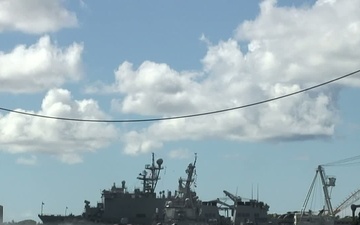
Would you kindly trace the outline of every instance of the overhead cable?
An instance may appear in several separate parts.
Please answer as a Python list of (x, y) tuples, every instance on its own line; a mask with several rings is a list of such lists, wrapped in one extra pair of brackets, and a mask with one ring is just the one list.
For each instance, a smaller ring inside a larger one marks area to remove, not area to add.
[(360, 161), (360, 155), (356, 155), (358, 156), (355, 156), (348, 158), (340, 160), (339, 160), (332, 162), (322, 165), (323, 166), (340, 166), (351, 165), (358, 164), (360, 163), (359, 159)]
[(310, 87), (306, 88), (287, 94), (272, 98), (252, 103), (244, 105), (228, 108), (218, 110), (210, 111), (199, 113), (167, 117), (148, 118), (140, 119), (116, 119), (112, 120), (100, 119), (85, 119), (65, 117), (60, 117), (31, 113), (0, 107), (0, 110), (23, 115), (41, 118), (47, 119), (62, 120), (66, 121), (83, 122), (106, 123), (128, 123), (149, 122), (180, 119), (186, 118), (197, 117), (226, 112), (250, 107), (270, 102), (295, 95), (315, 89), (337, 81), (356, 74), (360, 72), (360, 69), (344, 75), (330, 80)]

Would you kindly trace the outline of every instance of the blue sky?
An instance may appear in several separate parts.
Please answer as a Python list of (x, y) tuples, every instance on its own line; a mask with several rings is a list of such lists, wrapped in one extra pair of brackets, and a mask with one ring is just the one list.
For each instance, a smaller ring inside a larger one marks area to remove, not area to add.
[[(182, 1), (162, 2), (158, 1), (0, 0), (0, 107), (44, 115), (84, 119), (132, 119), (157, 118), (198, 113), (243, 105), (293, 92), (360, 69), (360, 16), (357, 11), (360, 2), (328, 0), (309, 1)], [(4, 221), (36, 219), (43, 201), (44, 213), (63, 214), (66, 207), (74, 214), (82, 214), (85, 199), (95, 205), (100, 199), (100, 191), (126, 179), (129, 190), (142, 185), (135, 178), (151, 158), (151, 152), (164, 159), (165, 170), (157, 190), (174, 190), (188, 163), (192, 161), (194, 153), (198, 154), (197, 191), (200, 198), (206, 200), (224, 197), (223, 189), (244, 197), (251, 197), (252, 187), (259, 187), (259, 198), (270, 205), (270, 212), (281, 213), (294, 210), (300, 210), (318, 165), (358, 155), (360, 121), (359, 92), (359, 74), (325, 87), (277, 101), (245, 109), (201, 117), (158, 122), (134, 123), (93, 123), (67, 122), (29, 117), (4, 111), (0, 111), (0, 171), (1, 181), (0, 204), (4, 206)], [(337, 185), (331, 193), (334, 207), (360, 186), (354, 167), (325, 167), (326, 173), (337, 177)], [(319, 199), (317, 205), (313, 204), (314, 210), (322, 206)]]

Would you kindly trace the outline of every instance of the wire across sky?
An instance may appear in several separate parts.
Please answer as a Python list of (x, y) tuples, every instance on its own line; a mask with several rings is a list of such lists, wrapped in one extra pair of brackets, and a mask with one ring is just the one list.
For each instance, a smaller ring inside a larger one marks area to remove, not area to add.
[(180, 119), (187, 118), (204, 116), (208, 115), (221, 113), (229, 111), (237, 110), (254, 106), (259, 105), (270, 102), (285, 98), (305, 92), (321, 87), (340, 80), (354, 75), (360, 72), (360, 69), (349, 73), (316, 85), (296, 91), (291, 93), (268, 99), (252, 103), (239, 106), (211, 111), (204, 112), (177, 116), (165, 117), (146, 118), (140, 119), (115, 119), (111, 120), (99, 119), (85, 119), (64, 117), (60, 117), (30, 113), (14, 110), (6, 108), (0, 107), (0, 110), (12, 113), (15, 113), (27, 116), (36, 117), (46, 119), (60, 120), (67, 121), (82, 122), (105, 123), (129, 123), (150, 122), (159, 121)]

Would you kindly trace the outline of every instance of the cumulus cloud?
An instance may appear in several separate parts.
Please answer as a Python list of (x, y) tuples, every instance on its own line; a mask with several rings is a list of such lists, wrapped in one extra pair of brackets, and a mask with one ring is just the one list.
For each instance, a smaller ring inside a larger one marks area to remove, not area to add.
[(83, 45), (78, 43), (74, 43), (66, 48), (61, 48), (51, 42), (50, 36), (43, 36), (38, 41), (38, 42), (30, 46), (20, 45), (16, 46), (11, 52), (6, 53), (0, 51), (0, 83), (2, 84), (0, 87), (0, 92), (25, 93), (47, 90), (54, 87), (59, 87), (67, 81), (76, 81), (80, 79), (82, 75), (82, 62), (81, 57), (83, 49)]
[(118, 107), (125, 113), (134, 113), (146, 115), (156, 115), (164, 113), (170, 115), (177, 113), (193, 111), (199, 107), (192, 104), (196, 103), (189, 100), (189, 96), (193, 96), (195, 101), (197, 97), (202, 97), (196, 93), (200, 87), (196, 82), (192, 82), (192, 79), (198, 76), (198, 73), (188, 72), (179, 72), (172, 70), (167, 64), (158, 64), (150, 61), (146, 61), (135, 71), (132, 64), (128, 62), (123, 62), (115, 73), (116, 79), (116, 83), (108, 88), (126, 94), (126, 96)]
[[(245, 55), (250, 65), (257, 65), (249, 71), (267, 82), (275, 81), (290, 83), (300, 83), (300, 84), (312, 82), (318, 83), (330, 78), (358, 69), (359, 63), (355, 59), (360, 56), (359, 47), (360, 39), (359, 35), (360, 31), (360, 17), (354, 8), (360, 7), (360, 2), (356, 1), (337, 1), (319, 0), (310, 8), (297, 8), (277, 7), (274, 0), (268, 0), (261, 3), (260, 7), (261, 12), (255, 20), (243, 22), (236, 30), (235, 40), (249, 42), (248, 47), (249, 54)], [(349, 78), (340, 82), (344, 84), (360, 86), (359, 79)]]
[(75, 13), (71, 12), (64, 7), (62, 0), (25, 0), (27, 1), (19, 0), (0, 0), (0, 32), (8, 30), (11, 31), (19, 31), (32, 34), (39, 34), (58, 31), (59, 29), (77, 26), (78, 22)]
[[(91, 152), (106, 146), (116, 138), (117, 130), (113, 125), (104, 123), (85, 123), (46, 119), (21, 115), (13, 113), (9, 113), (4, 115), (0, 115), (0, 150), (15, 154), (18, 153), (38, 153), (49, 154), (57, 157), (62, 161), (68, 163), (77, 163), (82, 161), (82, 153)], [(101, 111), (96, 101), (90, 99), (74, 100), (68, 90), (60, 89), (52, 89), (47, 94), (42, 102), (41, 110), (37, 112), (16, 109), (17, 111), (45, 115), (51, 115), (57, 117), (66, 117), (84, 119), (108, 119), (107, 115)]]
[[(244, 22), (237, 28), (234, 37), (216, 44), (209, 44), (207, 53), (202, 60), (204, 70), (194, 72), (173, 70), (169, 65), (146, 61), (136, 68), (129, 62), (122, 63), (116, 71), (114, 84), (107, 86), (105, 90), (121, 93), (124, 98), (112, 100), (113, 106), (122, 112), (154, 117), (171, 116), (198, 113), (234, 107), (288, 94), (358, 69), (360, 54), (360, 14), (356, 11), (360, 6), (360, 1), (317, 1), (313, 6), (298, 8), (277, 6), (276, 0), (265, 0), (260, 5), (260, 14), (253, 20)], [(254, 107), (207, 116), (175, 120), (161, 121), (139, 130), (134, 130), (124, 135), (125, 152), (129, 154), (138, 154), (162, 147), (165, 142), (184, 140), (222, 139), (238, 141), (287, 141), (332, 138), (338, 120), (337, 99), (340, 90), (349, 85), (360, 86), (359, 78), (351, 77), (332, 85), (280, 100)]]

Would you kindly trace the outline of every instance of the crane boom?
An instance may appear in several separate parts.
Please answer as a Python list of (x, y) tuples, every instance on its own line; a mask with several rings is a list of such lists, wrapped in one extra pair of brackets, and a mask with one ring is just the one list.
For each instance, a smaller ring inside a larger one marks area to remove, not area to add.
[(342, 210), (346, 208), (356, 202), (360, 199), (360, 189), (358, 190), (353, 193), (344, 201), (334, 210), (334, 215), (336, 215), (338, 213)]
[(229, 197), (233, 202), (234, 200), (234, 203), (237, 203), (240, 199), (241, 201), (241, 198), (236, 196), (225, 190), (223, 191), (225, 195)]
[(317, 171), (318, 172), (319, 172), (323, 186), (323, 190), (325, 199), (326, 205), (329, 211), (329, 214), (332, 215), (334, 214), (330, 199), (330, 196), (328, 190), (328, 186), (332, 186), (332, 184), (330, 184), (326, 183), (326, 180), (325, 171), (324, 171), (322, 166), (320, 165), (319, 164)]
[(323, 192), (325, 200), (327, 210), (327, 214), (332, 215), (334, 215), (334, 210), (333, 210), (330, 198), (330, 193), (329, 195), (328, 187), (334, 187), (336, 179), (333, 177), (327, 177), (323, 168), (320, 164), (317, 168), (315, 176), (309, 190), (303, 205), (301, 212), (305, 212), (305, 209), (307, 205), (310, 198), (312, 192), (314, 191), (315, 183), (317, 177), (319, 174), (322, 184)]
[(222, 201), (218, 198), (217, 197), (216, 202), (220, 204), (229, 207), (227, 208), (232, 208), (235, 206), (231, 205), (230, 205), (226, 203), (223, 201)]

